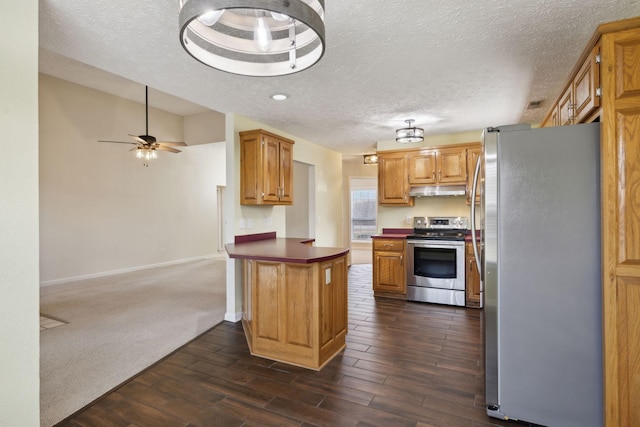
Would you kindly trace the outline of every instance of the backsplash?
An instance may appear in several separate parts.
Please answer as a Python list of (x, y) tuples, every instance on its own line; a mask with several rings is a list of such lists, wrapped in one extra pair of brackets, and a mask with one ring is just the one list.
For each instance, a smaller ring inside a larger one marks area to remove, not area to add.
[(379, 232), (384, 228), (395, 228), (412, 227), (412, 222), (407, 223), (407, 218), (413, 218), (413, 216), (446, 216), (453, 217), (457, 216), (470, 217), (470, 206), (466, 204), (466, 198), (463, 196), (455, 196), (453, 197), (419, 197), (415, 199), (415, 205), (412, 207), (391, 207), (378, 205), (378, 210), (377, 227)]

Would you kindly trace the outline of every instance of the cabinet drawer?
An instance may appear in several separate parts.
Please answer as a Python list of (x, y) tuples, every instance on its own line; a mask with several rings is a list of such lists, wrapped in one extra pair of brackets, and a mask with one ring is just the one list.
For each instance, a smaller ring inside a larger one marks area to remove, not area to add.
[(397, 251), (404, 251), (404, 240), (374, 240), (374, 250)]

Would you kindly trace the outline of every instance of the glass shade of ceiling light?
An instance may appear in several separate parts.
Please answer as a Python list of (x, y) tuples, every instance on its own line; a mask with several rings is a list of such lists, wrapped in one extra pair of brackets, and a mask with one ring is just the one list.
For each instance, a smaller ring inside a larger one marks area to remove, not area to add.
[(197, 60), (211, 67), (231, 73), (250, 76), (275, 76), (291, 74), (309, 68), (320, 60), (325, 51), (324, 0), (264, 0), (259, 2), (254, 0), (180, 0), (179, 26), (181, 43), (184, 49)]
[(261, 52), (267, 52), (271, 49), (272, 39), (271, 30), (267, 22), (265, 17), (260, 17), (255, 20), (254, 26), (254, 41)]
[(156, 149), (152, 147), (138, 147), (136, 150), (136, 158), (141, 159), (143, 160), (144, 164), (144, 166), (148, 166), (148, 161), (151, 160), (157, 159), (158, 157)]
[(364, 159), (364, 164), (370, 165), (377, 164), (378, 164), (378, 156), (375, 154), (373, 154), (363, 155)]
[(200, 22), (207, 26), (213, 26), (224, 12), (224, 10), (210, 10), (201, 15), (197, 18)]
[(396, 131), (396, 142), (401, 143), (409, 143), (422, 142), (424, 139), (424, 130), (421, 128), (417, 128), (412, 126), (413, 120), (405, 120), (408, 126), (409, 127), (398, 129)]

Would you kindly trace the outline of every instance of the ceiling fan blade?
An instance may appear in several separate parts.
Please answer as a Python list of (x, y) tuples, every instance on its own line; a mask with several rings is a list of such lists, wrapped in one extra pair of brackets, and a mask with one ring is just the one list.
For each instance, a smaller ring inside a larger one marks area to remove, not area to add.
[(156, 141), (156, 143), (161, 145), (168, 146), (186, 146), (188, 145), (184, 142), (166, 142)]
[(127, 134), (130, 136), (134, 138), (138, 143), (143, 144), (147, 144), (147, 142), (138, 136), (131, 134)]
[(115, 143), (128, 144), (132, 144), (137, 145), (137, 143), (135, 142), (116, 141), (106, 140), (98, 140), (98, 142)]
[(156, 149), (173, 153), (179, 153), (182, 151), (169, 147), (160, 145), (156, 147)]

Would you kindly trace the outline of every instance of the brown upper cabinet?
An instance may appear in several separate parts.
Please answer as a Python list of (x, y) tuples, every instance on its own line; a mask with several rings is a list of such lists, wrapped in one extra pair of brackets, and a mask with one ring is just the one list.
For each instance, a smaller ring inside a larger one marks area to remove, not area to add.
[[(468, 173), (467, 184), (467, 193), (466, 191), (467, 204), (471, 204), (471, 196), (473, 184), (474, 175), (477, 162), (480, 157), (482, 157), (482, 147), (480, 143), (478, 143), (477, 146), (471, 147), (467, 149), (467, 169)], [(480, 182), (478, 185), (478, 191), (476, 192), (475, 203), (478, 204), (480, 203), (480, 193), (479, 189), (481, 186)], [(484, 175), (483, 165), (481, 162), (481, 168), (478, 179), (482, 182)]]
[(378, 153), (378, 198), (379, 204), (385, 205), (402, 206), (413, 206), (414, 200), (409, 194), (408, 163), (409, 165), (408, 155), (406, 152), (394, 153)]
[(409, 184), (414, 185), (460, 184), (466, 184), (467, 172), (466, 148), (455, 147), (453, 148), (444, 148), (424, 150), (414, 153), (409, 156)]
[(240, 201), (241, 205), (293, 205), (293, 141), (261, 129), (240, 132), (240, 148), (241, 152), (240, 163), (241, 174), (240, 185), (241, 190)]
[(542, 127), (546, 127), (564, 125), (570, 125), (579, 123), (590, 122), (600, 106), (601, 89), (600, 76), (600, 64), (601, 60), (600, 51), (600, 43), (596, 43), (591, 51), (580, 67), (575, 73), (557, 102), (551, 109), (542, 124)]
[[(456, 145), (433, 147), (426, 149), (419, 149), (384, 152), (378, 152), (378, 193), (379, 204), (391, 206), (414, 206), (414, 197), (409, 197), (409, 190), (411, 186), (439, 185), (466, 185), (470, 189), (468, 184), (469, 176), (473, 171), (478, 154), (481, 150), (479, 143), (465, 143)], [(477, 156), (470, 160), (469, 155)], [(474, 163), (469, 166), (470, 162)]]

